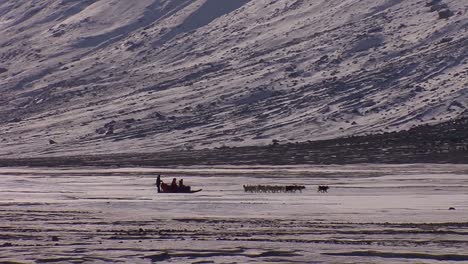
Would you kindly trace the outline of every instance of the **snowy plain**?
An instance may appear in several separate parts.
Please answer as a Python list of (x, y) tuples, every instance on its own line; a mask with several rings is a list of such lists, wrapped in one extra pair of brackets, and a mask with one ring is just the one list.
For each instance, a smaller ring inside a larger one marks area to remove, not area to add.
[[(159, 168), (4, 168), (0, 169), (0, 262), (31, 263), (310, 263), (468, 263), (468, 165), (377, 165), (361, 164), (341, 166), (257, 166), (251, 167), (229, 166), (211, 167)], [(203, 191), (193, 194), (158, 194), (154, 184), (157, 173), (168, 183), (173, 177), (182, 178), (186, 184)], [(307, 188), (301, 193), (244, 193), (242, 184), (265, 184), (272, 185), (303, 184)], [(317, 193), (316, 187), (324, 183), (331, 187), (328, 194)]]

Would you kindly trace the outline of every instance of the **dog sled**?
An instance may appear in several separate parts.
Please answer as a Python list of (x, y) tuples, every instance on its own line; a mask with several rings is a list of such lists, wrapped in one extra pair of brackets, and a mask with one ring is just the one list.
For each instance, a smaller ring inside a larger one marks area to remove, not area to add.
[(183, 185), (183, 181), (181, 180), (178, 186), (176, 183), (174, 178), (172, 184), (167, 184), (163, 182), (160, 182), (160, 188), (158, 188), (158, 193), (196, 193), (202, 191), (202, 189), (192, 190), (191, 186)]
[(202, 189), (192, 190), (191, 190), (190, 186), (185, 186), (189, 188), (182, 189), (178, 188), (175, 190), (168, 188), (170, 189), (166, 189), (162, 188), (161, 189), (160, 193), (196, 193), (202, 191)]

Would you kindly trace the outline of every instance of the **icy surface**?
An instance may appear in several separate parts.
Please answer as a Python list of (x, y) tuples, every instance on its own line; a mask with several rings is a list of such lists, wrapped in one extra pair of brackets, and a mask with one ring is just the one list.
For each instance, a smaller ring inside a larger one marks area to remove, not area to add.
[[(24, 168), (0, 169), (0, 244), (1, 250), (0, 261), (67, 263), (81, 262), (96, 263), (122, 262), (127, 263), (411, 263), (468, 262), (468, 192), (468, 165), (364, 165), (353, 166), (271, 167), (236, 167), (151, 169), (139, 168), (103, 169), (78, 168), (70, 169), (44, 169)], [(204, 191), (194, 194), (156, 194), (155, 177), (159, 172), (167, 183), (174, 177), (183, 178), (185, 183)], [(242, 184), (267, 184), (271, 185), (304, 184), (307, 188), (301, 193), (244, 193)], [(318, 184), (326, 184), (331, 187), (328, 194), (317, 193), (316, 189)]]
[[(453, 16), (441, 20), (437, 11), (423, 1), (375, 0), (318, 1), (290, 0), (150, 0), (127, 1), (115, 0), (71, 1), (41, 0), (0, 1), (0, 156), (29, 156), (121, 152), (145, 152), (168, 149), (268, 144), (274, 139), (284, 142), (302, 141), (366, 133), (407, 129), (414, 125), (441, 122), (466, 114), (467, 100), (468, 4), (467, 0), (443, 0), (440, 5), (451, 10)], [(48, 144), (50, 138), (57, 144)]]

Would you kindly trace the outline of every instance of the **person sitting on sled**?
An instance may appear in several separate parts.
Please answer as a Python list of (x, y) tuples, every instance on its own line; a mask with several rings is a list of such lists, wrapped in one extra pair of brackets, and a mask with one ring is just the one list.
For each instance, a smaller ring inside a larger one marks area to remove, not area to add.
[(171, 185), (171, 190), (173, 191), (177, 191), (178, 187), (177, 185), (177, 181), (176, 178), (173, 178)]

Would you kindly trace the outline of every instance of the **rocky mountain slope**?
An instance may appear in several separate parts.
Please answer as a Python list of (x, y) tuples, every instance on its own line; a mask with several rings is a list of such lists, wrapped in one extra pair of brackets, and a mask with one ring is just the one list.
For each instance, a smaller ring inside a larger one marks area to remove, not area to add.
[(270, 166), (285, 165), (362, 164), (404, 164), (429, 163), (468, 164), (468, 118), (461, 118), (456, 121), (450, 121), (434, 125), (422, 125), (404, 131), (338, 138), (334, 139), (290, 143), (281, 143), (275, 140), (270, 144), (265, 146), (223, 147), (211, 149), (194, 150), (162, 151), (150, 153), (133, 153), (90, 155), (73, 155), (54, 157), (13, 158), (8, 157), (0, 158), (0, 167), (122, 167), (163, 167), (192, 166), (203, 165), (207, 166), (222, 165), (240, 165), (247, 166), (266, 165)]
[(313, 0), (146, 0), (130, 1), (108, 0), (20, 0), (0, 2), (0, 156), (70, 155), (132, 152), (150, 152), (181, 149), (199, 149), (223, 146), (264, 145), (276, 140), (283, 142), (315, 140), (370, 133), (405, 130), (418, 125), (439, 123), (468, 115), (468, 2), (464, 0), (419, 1), (415, 0)]

